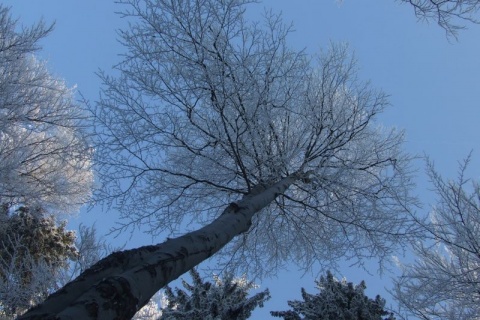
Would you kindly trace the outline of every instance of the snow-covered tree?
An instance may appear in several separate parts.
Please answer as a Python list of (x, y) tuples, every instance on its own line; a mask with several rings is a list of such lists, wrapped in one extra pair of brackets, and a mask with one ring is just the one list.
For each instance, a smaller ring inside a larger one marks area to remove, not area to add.
[(301, 289), (302, 297), (304, 301), (288, 301), (288, 305), (294, 310), (284, 311), (275, 311), (270, 313), (275, 317), (279, 317), (288, 320), (378, 320), (393, 320), (396, 318), (392, 314), (385, 310), (385, 300), (378, 295), (373, 299), (367, 297), (364, 293), (366, 286), (364, 281), (357, 285), (347, 282), (346, 279), (338, 280), (328, 271), (326, 277), (321, 276), (320, 280), (314, 282), (320, 293), (313, 295), (306, 292), (304, 288)]
[(270, 298), (268, 289), (267, 289), (248, 298), (249, 291), (258, 287), (252, 282), (247, 280), (246, 275), (236, 279), (231, 273), (225, 275), (223, 279), (218, 276), (214, 276), (214, 283), (208, 282), (204, 282), (196, 270), (192, 269), (190, 273), (193, 281), (191, 285), (184, 280), (182, 282), (186, 291), (178, 288), (174, 290), (167, 286), (165, 290), (165, 295), (167, 306), (162, 309), (162, 315), (159, 319), (166, 320), (241, 320), (248, 319), (255, 308), (259, 306), (263, 308), (263, 303)]
[(48, 294), (58, 289), (57, 283), (60, 272), (67, 267), (69, 260), (76, 258), (77, 251), (74, 245), (75, 233), (65, 229), (66, 222), (57, 225), (53, 216), (47, 216), (39, 209), (34, 210), (20, 206), (14, 213), (9, 213), (8, 206), (3, 206), (0, 215), (0, 314), (11, 317), (20, 314), (30, 307), (46, 298)]
[(206, 224), (203, 228), (155, 245), (114, 253), (93, 266), (26, 316), (47, 315), (110, 319), (131, 317), (162, 287), (222, 249), (218, 264), (242, 270), (251, 276), (271, 274), (289, 262), (295, 262), (308, 269), (315, 263), (330, 265), (340, 258), (389, 257), (399, 246), (406, 245), (413, 224), (408, 209), (411, 204), (409, 156), (402, 152), (403, 133), (383, 128), (375, 122), (377, 116), (389, 104), (385, 94), (358, 79), (354, 60), (345, 46), (334, 45), (314, 58), (290, 47), (286, 41), (290, 31), (278, 15), (267, 11), (261, 23), (247, 21), (244, 14), (248, 0), (125, 0), (123, 12), (131, 21), (129, 29), (118, 31), (125, 46), (124, 60), (116, 66), (118, 77), (101, 74), (104, 85), (100, 100), (91, 107), (96, 123), (96, 150), (100, 187), (97, 196), (119, 211), (126, 220), (126, 226), (137, 223), (150, 226), (150, 232), (175, 231), (189, 222)]
[(76, 252), (73, 243), (75, 236), (73, 232), (65, 230), (65, 223), (59, 223), (49, 214), (70, 213), (75, 211), (90, 197), (93, 178), (91, 163), (92, 154), (83, 125), (82, 111), (74, 102), (73, 93), (62, 80), (51, 75), (43, 62), (38, 60), (34, 55), (40, 48), (38, 42), (53, 29), (41, 22), (31, 27), (22, 27), (9, 15), (9, 9), (0, 4), (0, 292), (0, 308), (4, 315), (14, 315), (41, 300), (54, 290), (59, 270), (65, 267), (68, 261)]
[(95, 226), (89, 227), (80, 224), (78, 233), (66, 229), (66, 221), (57, 224), (53, 215), (48, 216), (39, 209), (33, 211), (28, 208), (20, 207), (14, 212), (7, 214), (6, 205), (0, 215), (0, 317), (13, 318), (21, 314), (31, 307), (45, 299), (48, 295), (56, 290), (112, 251), (111, 247), (106, 244), (104, 239), (98, 237)]
[(18, 29), (17, 21), (11, 18), (8, 9), (0, 5), (0, 205), (40, 207), (51, 213), (68, 213), (76, 211), (90, 196), (93, 177), (91, 166), (92, 151), (88, 145), (82, 122), (82, 115), (80, 109), (74, 102), (72, 90), (66, 87), (65, 82), (49, 74), (45, 64), (34, 57), (34, 53), (39, 50), (38, 42), (51, 31), (51, 27), (47, 27), (42, 22), (30, 28)]
[(458, 180), (445, 181), (434, 168), (432, 162), (428, 163), (428, 172), (438, 198), (437, 202), (431, 214), (431, 222), (423, 225), (429, 236), (424, 242), (418, 242), (413, 248), (417, 258), (414, 264), (403, 266), (403, 275), (396, 280), (395, 296), (403, 307), (420, 319), (431, 320), (435, 319), (462, 320), (480, 319), (480, 185), (477, 180), (468, 180), (465, 175), (468, 163), (468, 158), (460, 167)]

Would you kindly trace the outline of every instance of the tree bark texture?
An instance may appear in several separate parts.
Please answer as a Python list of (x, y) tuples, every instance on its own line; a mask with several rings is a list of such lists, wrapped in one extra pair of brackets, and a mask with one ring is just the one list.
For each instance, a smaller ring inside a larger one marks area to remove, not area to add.
[(252, 217), (271, 202), (299, 178), (299, 174), (293, 174), (270, 186), (257, 188), (257, 190), (243, 197), (240, 201), (230, 204), (219, 217), (207, 226), (174, 239), (170, 239), (160, 244), (140, 247), (135, 249), (116, 252), (106, 257), (84, 272), (71, 282), (50, 296), (41, 304), (31, 309), (18, 319), (130, 319), (160, 289), (214, 254), (227, 244), (236, 236), (247, 231), (250, 227)]

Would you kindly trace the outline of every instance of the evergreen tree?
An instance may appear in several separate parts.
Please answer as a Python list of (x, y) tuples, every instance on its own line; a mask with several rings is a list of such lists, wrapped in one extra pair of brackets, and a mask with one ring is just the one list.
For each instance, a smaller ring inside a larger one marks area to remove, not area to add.
[(366, 286), (364, 281), (356, 285), (343, 279), (340, 281), (333, 277), (332, 273), (328, 271), (326, 277), (322, 276), (319, 281), (315, 281), (320, 292), (314, 295), (307, 293), (304, 288), (301, 289), (303, 301), (289, 301), (288, 304), (294, 310), (284, 311), (272, 311), (271, 314), (275, 317), (280, 317), (286, 320), (380, 320), (395, 320), (394, 315), (384, 310), (385, 300), (378, 295), (373, 299), (368, 298), (364, 293)]
[(66, 221), (57, 225), (53, 216), (49, 216), (40, 208), (20, 207), (13, 211), (7, 205), (3, 205), (0, 209), (0, 314), (13, 317), (42, 300), (50, 293), (57, 288), (56, 284), (59, 272), (67, 267), (69, 260), (76, 258), (77, 251), (74, 244), (75, 238), (75, 233), (65, 229)]
[(245, 275), (240, 278), (233, 278), (233, 274), (227, 274), (224, 279), (214, 275), (214, 283), (208, 282), (204, 282), (196, 270), (194, 268), (189, 272), (194, 283), (190, 284), (183, 280), (183, 285), (187, 291), (177, 288), (173, 291), (170, 287), (166, 287), (166, 297), (168, 304), (166, 308), (162, 309), (162, 315), (159, 319), (166, 320), (178, 320), (182, 319), (197, 320), (239, 320), (248, 319), (255, 308), (259, 306), (263, 308), (263, 303), (270, 298), (268, 289), (248, 298), (248, 291), (257, 287), (254, 283), (247, 280)]

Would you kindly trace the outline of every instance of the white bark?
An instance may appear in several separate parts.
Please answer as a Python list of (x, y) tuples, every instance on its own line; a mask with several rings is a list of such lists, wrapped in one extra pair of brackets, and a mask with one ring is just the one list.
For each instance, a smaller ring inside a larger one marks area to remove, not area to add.
[(129, 319), (142, 307), (146, 304), (155, 293), (167, 284), (214, 254), (229, 242), (236, 236), (249, 230), (253, 216), (270, 203), (279, 195), (285, 192), (290, 185), (300, 178), (301, 174), (293, 174), (268, 187), (256, 194), (247, 195), (238, 202), (230, 204), (217, 219), (208, 225), (198, 230), (160, 244), (114, 253), (99, 262), (83, 273), (76, 279), (51, 296), (47, 300), (24, 315), (19, 319), (46, 319), (50, 317), (57, 319)]

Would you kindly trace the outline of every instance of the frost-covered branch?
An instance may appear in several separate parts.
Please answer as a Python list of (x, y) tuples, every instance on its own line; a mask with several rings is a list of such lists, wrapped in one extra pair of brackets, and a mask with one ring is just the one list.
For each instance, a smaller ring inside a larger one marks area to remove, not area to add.
[(448, 36), (457, 38), (459, 30), (465, 29), (464, 23), (467, 22), (478, 24), (480, 23), (480, 18), (477, 16), (480, 9), (480, 0), (399, 0), (413, 6), (416, 15), (420, 20), (433, 21), (443, 28)]
[(183, 280), (183, 285), (186, 290), (166, 288), (165, 295), (166, 304), (162, 309), (162, 316), (158, 319), (167, 320), (182, 320), (224, 319), (241, 320), (248, 319), (251, 315), (252, 311), (258, 306), (263, 307), (263, 303), (270, 298), (268, 289), (249, 297), (249, 291), (258, 287), (252, 282), (247, 280), (246, 274), (239, 278), (234, 278), (232, 274), (227, 274), (222, 278), (218, 276), (214, 276), (214, 282), (204, 282), (197, 270), (193, 269), (190, 272), (193, 282), (191, 284)]
[(445, 181), (435, 170), (430, 162), (428, 166), (428, 171), (438, 198), (437, 204), (433, 209), (430, 223), (422, 224), (429, 236), (428, 240), (417, 243), (414, 247), (417, 259), (414, 264), (405, 266), (403, 274), (396, 282), (396, 297), (407, 310), (422, 319), (473, 319), (480, 316), (480, 279), (478, 271), (480, 266), (480, 187), (477, 181), (472, 181), (464, 177), (468, 162), (468, 158), (460, 167), (458, 181)]
[(34, 54), (39, 48), (38, 41), (44, 37), (51, 31), (52, 27), (48, 27), (42, 22), (29, 28), (24, 28), (18, 31), (17, 21), (12, 19), (7, 8), (0, 5), (0, 204), (38, 206), (42, 207), (51, 212), (71, 213), (77, 210), (90, 196), (93, 177), (91, 166), (92, 151), (87, 142), (87, 137), (82, 124), (82, 115), (79, 107), (74, 102), (73, 93), (62, 80), (54, 77), (47, 71), (46, 63), (35, 58)]
[(346, 46), (333, 44), (329, 49), (313, 57), (289, 47), (287, 40), (292, 28), (283, 23), (280, 16), (267, 11), (262, 22), (254, 23), (246, 21), (243, 14), (249, 1), (239, 0), (190, 2), (121, 0), (124, 6), (123, 15), (132, 21), (131, 28), (120, 31), (121, 41), (128, 50), (118, 67), (119, 77), (99, 74), (105, 84), (101, 98), (92, 110), (97, 126), (97, 162), (102, 184), (96, 195), (121, 212), (126, 228), (131, 224), (148, 224), (151, 232), (176, 231), (183, 222), (207, 223), (217, 216), (221, 209), (251, 191), (255, 186), (268, 185), (297, 171), (305, 175), (254, 218), (251, 230), (229, 246), (226, 261), (231, 259), (234, 251), (234, 262), (251, 261), (241, 270), (268, 273), (285, 261), (295, 261), (307, 268), (317, 261), (333, 261), (336, 257), (389, 256), (393, 243), (409, 234), (410, 179), (409, 156), (401, 151), (403, 132), (379, 127), (374, 121), (388, 104), (386, 94), (357, 78), (355, 60)]

